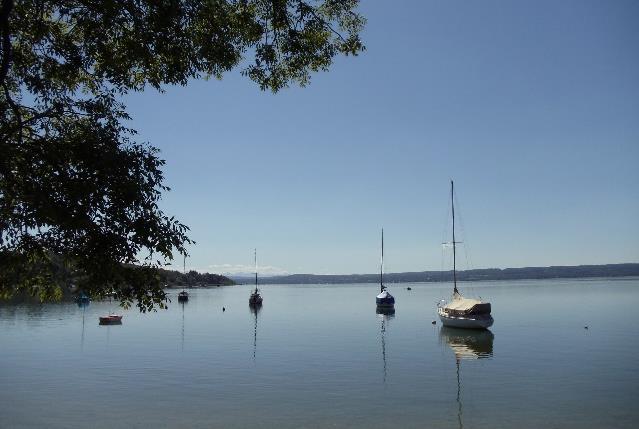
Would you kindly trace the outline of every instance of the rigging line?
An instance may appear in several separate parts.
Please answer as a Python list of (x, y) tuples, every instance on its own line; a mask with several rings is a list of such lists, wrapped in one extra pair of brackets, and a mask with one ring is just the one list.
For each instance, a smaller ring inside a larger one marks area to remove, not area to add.
[[(470, 270), (473, 269), (472, 257), (471, 256), (469, 241), (466, 230), (464, 220), (460, 203), (456, 191), (454, 197), (455, 205), (457, 208), (457, 215), (459, 227), (461, 234), (462, 239), (459, 243), (463, 244), (463, 251), (465, 259), (466, 265), (466, 270)], [(473, 285), (474, 283), (469, 281), (465, 287), (468, 292), (473, 296), (477, 296), (475, 288)]]
[(258, 269), (256, 255), (256, 248), (254, 248), (254, 253), (255, 271), (255, 290), (257, 294), (258, 288)]
[(385, 288), (383, 282), (384, 262), (384, 236), (383, 229), (382, 227), (381, 234), (381, 251), (380, 272), (380, 293), (383, 292)]
[(469, 242), (471, 241), (468, 238), (464, 220), (463, 215), (463, 211), (460, 204), (456, 192), (455, 195), (455, 204), (457, 208), (457, 216), (459, 221), (459, 225), (462, 239), (461, 243), (463, 244), (465, 256), (467, 267), (467, 269), (473, 269), (474, 265), (472, 261)]
[(444, 272), (444, 267), (445, 249), (446, 245), (444, 244), (449, 236), (449, 229), (450, 225), (449, 220), (451, 219), (450, 212), (450, 206), (447, 204), (445, 204), (446, 210), (445, 216), (442, 223), (443, 227), (442, 229), (441, 250), (441, 257), (440, 278), (440, 282), (444, 282), (448, 280)]
[(455, 229), (455, 222), (454, 199), (454, 183), (451, 179), (451, 201), (452, 223), (452, 236), (453, 258), (453, 275), (454, 291), (454, 295), (459, 294), (457, 287), (456, 270), (456, 252)]

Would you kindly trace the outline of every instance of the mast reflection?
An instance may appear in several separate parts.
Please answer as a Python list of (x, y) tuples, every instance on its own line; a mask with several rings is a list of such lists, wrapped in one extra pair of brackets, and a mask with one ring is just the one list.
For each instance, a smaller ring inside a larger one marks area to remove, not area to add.
[(440, 343), (446, 343), (452, 350), (455, 356), (456, 365), (457, 387), (457, 393), (456, 400), (458, 407), (458, 418), (459, 428), (463, 429), (462, 385), (461, 384), (460, 369), (462, 360), (486, 359), (493, 357), (493, 348), (494, 334), (489, 330), (471, 330), (446, 327), (442, 327), (439, 333)]
[(84, 349), (85, 335), (85, 317), (86, 309), (89, 305), (89, 301), (87, 300), (81, 300), (77, 302), (78, 308), (79, 306), (82, 310), (82, 320), (81, 341), (81, 351), (85, 350)]
[(383, 370), (383, 383), (386, 384), (387, 372), (386, 347), (386, 343), (385, 339), (386, 333), (386, 326), (389, 321), (395, 317), (395, 308), (383, 308), (377, 307), (376, 312), (380, 320), (381, 318), (380, 334), (382, 350)]
[(183, 300), (179, 302), (182, 308), (182, 314), (181, 335), (181, 350), (183, 353), (184, 349), (185, 331), (185, 306), (188, 301), (184, 300)]
[(250, 310), (254, 315), (254, 328), (253, 349), (253, 361), (257, 360), (256, 359), (257, 338), (258, 324), (258, 314), (261, 310), (261, 306), (249, 306)]

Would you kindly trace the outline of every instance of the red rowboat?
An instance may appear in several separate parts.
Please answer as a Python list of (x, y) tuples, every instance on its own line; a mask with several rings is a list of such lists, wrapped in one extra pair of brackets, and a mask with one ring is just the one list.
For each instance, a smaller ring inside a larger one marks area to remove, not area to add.
[(112, 313), (107, 316), (100, 316), (99, 319), (99, 323), (102, 324), (119, 324), (123, 323), (121, 321), (123, 316)]

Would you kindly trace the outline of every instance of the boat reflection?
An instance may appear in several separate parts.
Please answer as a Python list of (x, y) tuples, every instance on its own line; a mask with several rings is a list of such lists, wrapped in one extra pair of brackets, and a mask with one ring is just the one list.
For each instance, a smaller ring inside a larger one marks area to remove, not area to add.
[(261, 310), (262, 306), (249, 306), (251, 313), (253, 313), (254, 317), (254, 328), (253, 349), (253, 359), (255, 362), (256, 356), (257, 339), (258, 323), (258, 315)]
[(81, 301), (77, 301), (77, 303), (78, 307), (82, 309), (82, 319), (81, 340), (81, 351), (85, 350), (84, 349), (85, 331), (85, 323), (86, 309), (89, 305), (89, 301), (87, 300), (79, 300)]
[(439, 333), (440, 341), (446, 343), (453, 351), (457, 360), (466, 359), (480, 359), (493, 357), (493, 348), (494, 334), (489, 330), (470, 330), (458, 328), (442, 327)]
[(381, 321), (380, 334), (382, 350), (383, 370), (383, 380), (384, 384), (386, 383), (387, 373), (386, 346), (386, 327), (389, 321), (395, 317), (395, 308), (383, 308), (377, 307), (376, 313)]
[(458, 407), (458, 413), (457, 413), (459, 428), (463, 429), (463, 424), (462, 389), (460, 373), (460, 361), (465, 360), (484, 359), (493, 357), (493, 348), (494, 334), (489, 330), (472, 330), (446, 327), (442, 327), (439, 333), (440, 343), (446, 343), (452, 350), (455, 356), (456, 365), (457, 387), (457, 395), (456, 400)]
[(182, 315), (181, 334), (181, 350), (183, 353), (184, 349), (185, 328), (185, 306), (188, 301), (189, 300), (187, 300), (178, 301), (182, 308)]

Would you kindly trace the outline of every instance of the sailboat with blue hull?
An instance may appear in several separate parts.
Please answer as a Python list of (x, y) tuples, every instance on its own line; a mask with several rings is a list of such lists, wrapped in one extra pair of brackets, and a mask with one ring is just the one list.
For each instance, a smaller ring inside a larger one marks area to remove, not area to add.
[(395, 299), (388, 291), (386, 287), (383, 282), (384, 266), (384, 236), (382, 228), (381, 252), (380, 275), (380, 294), (376, 296), (376, 305), (378, 309), (393, 309), (395, 304)]

